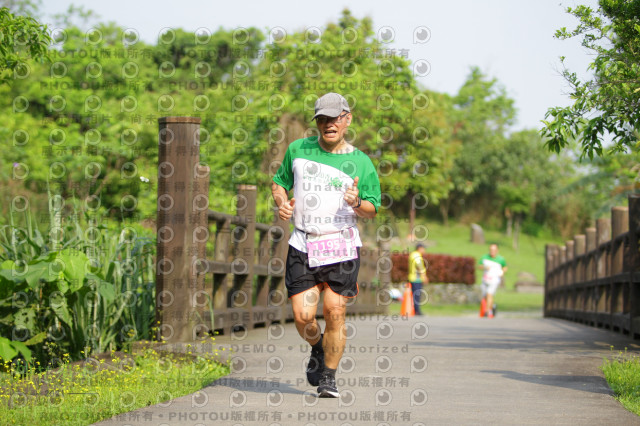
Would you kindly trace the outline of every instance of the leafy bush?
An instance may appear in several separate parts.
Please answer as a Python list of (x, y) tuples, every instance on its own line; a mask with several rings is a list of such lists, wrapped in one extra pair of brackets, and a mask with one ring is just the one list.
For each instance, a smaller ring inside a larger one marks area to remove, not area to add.
[[(463, 257), (428, 253), (423, 256), (427, 265), (427, 276), (430, 283), (462, 283), (471, 285), (475, 283), (475, 259), (472, 257)], [(391, 255), (393, 266), (391, 280), (396, 283), (406, 282), (408, 279), (408, 253), (396, 253)]]
[(0, 342), (0, 357), (8, 361), (20, 354), (28, 362), (32, 354), (34, 365), (40, 367), (58, 366), (64, 357), (75, 359), (86, 357), (92, 352), (120, 349), (133, 339), (151, 339), (155, 311), (155, 292), (153, 258), (154, 243), (152, 239), (137, 234), (143, 231), (132, 226), (117, 230), (100, 222), (97, 213), (78, 212), (73, 200), (65, 202), (60, 196), (50, 196), (50, 232), (45, 236), (35, 227), (28, 209), (23, 209), (24, 227), (16, 226), (14, 210), (11, 215), (11, 225), (0, 226), (0, 335), (9, 337), (12, 341)]

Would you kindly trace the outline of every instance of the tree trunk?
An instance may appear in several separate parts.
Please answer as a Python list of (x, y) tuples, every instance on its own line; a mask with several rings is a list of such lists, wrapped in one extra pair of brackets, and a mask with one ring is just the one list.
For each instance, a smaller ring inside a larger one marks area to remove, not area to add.
[(440, 201), (439, 206), (440, 211), (442, 218), (444, 226), (448, 227), (448, 223), (449, 207), (450, 202), (448, 198), (445, 200)]
[(513, 214), (509, 208), (505, 208), (505, 216), (507, 219), (506, 237), (511, 237), (512, 233), (513, 218)]
[(411, 201), (410, 212), (409, 220), (410, 230), (409, 240), (412, 242), (414, 241), (415, 237), (414, 231), (416, 211), (415, 204), (413, 199), (413, 195), (410, 191), (409, 193)]
[(513, 248), (516, 252), (517, 254), (518, 250), (519, 238), (521, 228), (522, 214), (516, 214), (514, 230), (513, 235)]

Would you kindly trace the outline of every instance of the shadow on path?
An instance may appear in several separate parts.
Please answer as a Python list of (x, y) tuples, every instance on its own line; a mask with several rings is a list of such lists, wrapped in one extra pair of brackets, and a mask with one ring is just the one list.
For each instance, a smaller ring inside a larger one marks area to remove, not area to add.
[(499, 374), (504, 378), (531, 383), (564, 388), (600, 394), (613, 395), (612, 391), (604, 378), (596, 376), (575, 375), (553, 375), (525, 374), (513, 371), (503, 370), (481, 370), (482, 373)]
[(207, 388), (221, 387), (225, 387), (248, 392), (262, 393), (266, 394), (272, 391), (277, 391), (284, 393), (304, 395), (305, 391), (290, 384), (268, 380), (244, 378), (236, 378), (227, 376), (219, 379), (207, 386)]

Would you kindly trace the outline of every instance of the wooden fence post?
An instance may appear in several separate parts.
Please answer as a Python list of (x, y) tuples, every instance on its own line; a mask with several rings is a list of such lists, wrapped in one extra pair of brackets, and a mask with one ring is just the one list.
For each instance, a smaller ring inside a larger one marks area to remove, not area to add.
[(198, 323), (196, 302), (199, 292), (203, 291), (203, 280), (198, 273), (198, 258), (204, 249), (199, 234), (194, 232), (199, 224), (197, 216), (200, 205), (194, 205), (194, 199), (197, 192), (192, 184), (199, 160), (199, 131), (200, 119), (191, 117), (163, 117), (158, 120), (159, 128), (157, 223), (156, 306), (156, 318), (160, 325), (158, 338), (170, 342), (185, 342), (192, 341)]
[[(574, 283), (581, 283), (585, 281), (584, 272), (585, 259), (584, 258), (586, 243), (584, 234), (574, 235), (574, 260), (575, 268)], [(585, 294), (586, 290), (579, 290), (574, 290), (575, 306), (574, 308), (580, 311), (584, 311), (585, 307), (585, 301), (587, 298)]]
[[(376, 264), (376, 270), (379, 280), (379, 284), (378, 291), (386, 291), (392, 288), (391, 283), (391, 273), (392, 269), (391, 252), (391, 244), (389, 240), (385, 239), (380, 239), (378, 242), (378, 248), (379, 258)], [(381, 306), (383, 307), (378, 306), (378, 313), (388, 313), (388, 305)], [(376, 293), (376, 305), (378, 305), (380, 298)], [(424, 310), (426, 307), (423, 307)]]
[[(586, 229), (586, 236), (585, 241), (586, 249), (585, 247), (586, 253), (591, 253), (596, 247), (596, 227), (590, 227)], [(585, 266), (585, 280), (588, 281), (595, 279), (595, 270), (594, 272), (595, 263), (593, 254), (588, 257)]]
[(237, 216), (247, 219), (244, 226), (236, 226), (233, 235), (235, 256), (231, 266), (231, 271), (234, 276), (233, 290), (230, 294), (230, 307), (242, 309), (243, 313), (235, 312), (232, 316), (233, 325), (239, 325), (252, 327), (253, 323), (252, 318), (253, 290), (255, 255), (256, 206), (257, 194), (255, 185), (239, 185), (237, 199)]
[[(585, 269), (585, 280), (590, 282), (596, 279), (596, 273), (595, 269), (596, 265), (596, 255), (594, 251), (596, 248), (596, 227), (590, 227), (586, 229), (586, 252), (589, 254), (586, 260)], [(596, 308), (595, 304), (597, 299), (597, 290), (596, 286), (591, 286), (587, 291), (586, 297), (587, 297), (585, 308), (586, 311), (591, 312), (595, 312)]]
[(618, 276), (624, 272), (624, 252), (625, 246), (624, 241), (615, 241), (616, 238), (627, 232), (629, 223), (628, 220), (628, 207), (617, 206), (611, 209), (612, 240), (611, 251), (611, 275), (613, 279), (611, 283), (610, 311), (611, 315), (611, 329), (615, 329), (616, 325), (614, 315), (623, 312), (624, 306), (623, 281)]
[(633, 338), (635, 334), (640, 334), (640, 288), (638, 287), (640, 283), (636, 282), (635, 275), (640, 269), (640, 247), (638, 239), (638, 229), (640, 226), (640, 195), (635, 194), (628, 196), (629, 249), (629, 258), (627, 264), (629, 276), (630, 289), (629, 294), (630, 335)]
[(545, 244), (545, 268), (544, 291), (543, 314), (544, 317), (547, 317), (550, 309), (549, 293), (552, 285), (550, 276), (554, 263), (552, 246), (549, 244)]
[(609, 293), (610, 287), (600, 283), (606, 278), (608, 273), (609, 255), (608, 251), (604, 248), (603, 244), (610, 240), (611, 231), (610, 220), (604, 218), (596, 219), (596, 240), (597, 252), (595, 260), (596, 264), (596, 278), (598, 281), (597, 289), (596, 308), (597, 312), (606, 312), (610, 295)]
[(273, 277), (269, 288), (268, 306), (278, 307), (278, 319), (283, 325), (288, 315), (287, 310), (290, 306), (287, 302), (288, 299), (287, 294), (284, 275), (286, 268), (286, 260), (289, 248), (290, 228), (289, 221), (280, 219), (277, 207), (274, 207), (274, 222), (273, 226), (280, 237), (274, 236), (275, 243), (273, 249), (273, 256), (269, 262), (268, 269), (277, 275)]

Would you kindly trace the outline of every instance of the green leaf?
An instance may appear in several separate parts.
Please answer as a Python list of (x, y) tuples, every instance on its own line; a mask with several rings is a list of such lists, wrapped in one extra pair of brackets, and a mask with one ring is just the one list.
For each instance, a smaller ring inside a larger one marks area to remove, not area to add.
[(4, 337), (0, 337), (0, 356), (3, 360), (8, 361), (12, 359), (19, 354), (15, 348), (10, 340)]
[(17, 349), (18, 352), (22, 354), (26, 361), (31, 361), (32, 356), (31, 355), (31, 350), (22, 342), (16, 341), (12, 341), (11, 343), (15, 349)]
[(51, 309), (55, 312), (59, 319), (71, 327), (73, 324), (71, 316), (68, 309), (67, 300), (62, 294), (57, 293), (50, 296), (49, 300)]
[(47, 333), (48, 332), (44, 331), (40, 333), (39, 333), (31, 338), (24, 342), (24, 344), (28, 346), (40, 343), (46, 339), (47, 337)]
[(114, 285), (105, 281), (99, 280), (97, 287), (97, 291), (107, 304), (111, 303), (115, 300), (116, 296), (115, 292)]
[(64, 275), (70, 285), (69, 288), (70, 292), (75, 292), (82, 287), (86, 274), (86, 266), (89, 260), (85, 253), (77, 251), (65, 250), (59, 253), (58, 258), (64, 262)]
[(24, 276), (30, 288), (36, 289), (41, 279), (48, 282), (55, 281), (57, 277), (50, 269), (51, 262), (43, 260), (37, 260), (37, 261), (28, 263), (27, 268), (28, 268), (26, 273)]
[(26, 307), (28, 308), (22, 308), (18, 310), (14, 317), (14, 325), (18, 328), (23, 328), (28, 329), (31, 335), (35, 334), (37, 330), (36, 325), (36, 312), (34, 308)]

